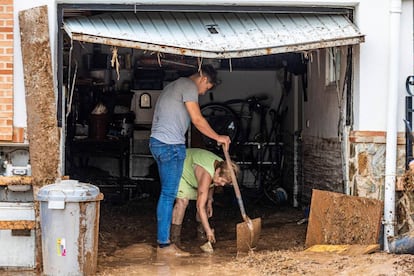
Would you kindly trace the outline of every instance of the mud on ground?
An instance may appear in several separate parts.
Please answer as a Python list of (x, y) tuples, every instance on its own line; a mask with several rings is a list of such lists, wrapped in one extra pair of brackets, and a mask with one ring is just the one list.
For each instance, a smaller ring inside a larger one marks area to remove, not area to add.
[(276, 206), (262, 200), (247, 202), (246, 209), (250, 218), (262, 217), (262, 230), (256, 250), (244, 255), (236, 253), (236, 224), (242, 222), (237, 204), (231, 198), (225, 196), (216, 198), (214, 209), (214, 216), (210, 221), (215, 229), (217, 242), (214, 246), (214, 254), (203, 253), (199, 248), (203, 243), (196, 239), (195, 205), (191, 204), (187, 210), (182, 232), (182, 245), (184, 249), (192, 253), (191, 257), (166, 260), (156, 259), (156, 218), (155, 214), (157, 195), (142, 194), (130, 200), (119, 202), (108, 195), (101, 205), (98, 268), (98, 275), (215, 275), (219, 274), (224, 275), (414, 275), (414, 255), (397, 255), (381, 252), (365, 255), (350, 256), (336, 253), (324, 253), (304, 252), (307, 223), (297, 223), (304, 218), (304, 213), (301, 209), (297, 209), (286, 206)]

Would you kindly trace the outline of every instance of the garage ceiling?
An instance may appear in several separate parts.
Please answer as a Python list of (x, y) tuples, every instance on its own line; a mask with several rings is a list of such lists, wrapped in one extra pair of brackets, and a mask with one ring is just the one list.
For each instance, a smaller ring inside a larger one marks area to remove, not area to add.
[(236, 13), (214, 12), (153, 12), (127, 12), (107, 13), (86, 17), (72, 17), (64, 20), (63, 27), (72, 40), (159, 52), (200, 57), (209, 58), (238, 58), (308, 50), (338, 46), (358, 44), (364, 41), (364, 36), (345, 14), (281, 13), (258, 13), (240, 12)]

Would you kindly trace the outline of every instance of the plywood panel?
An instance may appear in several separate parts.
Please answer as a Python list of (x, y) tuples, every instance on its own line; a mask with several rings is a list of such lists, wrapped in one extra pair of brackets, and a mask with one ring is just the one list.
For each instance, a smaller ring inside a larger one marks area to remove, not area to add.
[(57, 123), (56, 100), (53, 82), (52, 64), (51, 51), (49, 37), (48, 14), (47, 6), (41, 6), (29, 10), (21, 11), (19, 15), (22, 54), (27, 112), (27, 130), (29, 142), (30, 158), (32, 169), (32, 174), (35, 183), (41, 185), (54, 183), (58, 175), (59, 155), (59, 133)]
[(380, 229), (383, 210), (383, 201), (354, 196), (350, 196), (338, 193), (318, 190), (313, 190), (312, 195), (310, 212), (305, 245), (308, 247), (318, 244), (355, 244), (368, 245), (378, 243)]
[[(54, 183), (59, 175), (59, 131), (57, 121), (56, 99), (53, 81), (52, 60), (50, 44), (47, 6), (42, 6), (19, 12), (19, 20), (21, 40), (21, 46), (24, 74), (25, 94), (27, 114), (27, 134), (29, 142), (30, 163), (31, 163), (33, 182), (34, 186), (33, 189), (35, 196), (40, 186)], [(41, 236), (39, 216), (39, 203), (35, 202), (36, 226), (36, 244), (41, 244)], [(40, 271), (42, 260), (42, 255), (41, 246), (36, 246), (36, 271)]]
[(343, 255), (348, 255), (353, 256), (373, 253), (379, 250), (380, 248), (379, 244), (374, 244), (372, 245), (314, 245), (305, 250), (307, 252), (332, 252), (337, 253)]

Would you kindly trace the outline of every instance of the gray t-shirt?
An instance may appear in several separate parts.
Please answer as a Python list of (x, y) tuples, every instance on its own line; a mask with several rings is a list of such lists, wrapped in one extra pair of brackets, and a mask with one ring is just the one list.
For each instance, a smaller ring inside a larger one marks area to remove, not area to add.
[(160, 141), (167, 144), (185, 144), (185, 134), (190, 124), (191, 120), (184, 103), (187, 102), (198, 102), (198, 89), (195, 83), (191, 79), (182, 77), (167, 85), (161, 93), (157, 101), (154, 112), (151, 133), (151, 137), (155, 138)]

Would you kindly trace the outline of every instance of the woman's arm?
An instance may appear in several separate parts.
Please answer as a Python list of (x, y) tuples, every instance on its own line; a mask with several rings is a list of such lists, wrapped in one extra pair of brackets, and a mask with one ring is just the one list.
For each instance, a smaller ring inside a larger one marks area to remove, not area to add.
[(212, 217), (213, 213), (213, 209), (212, 205), (214, 200), (213, 199), (214, 191), (214, 187), (213, 187), (209, 188), (207, 203), (207, 206), (206, 204), (208, 218)]
[(198, 215), (205, 231), (208, 239), (211, 242), (215, 242), (215, 238), (214, 233), (209, 224), (208, 219), (207, 208), (207, 203), (209, 198), (210, 190), (210, 186), (212, 182), (212, 178), (206, 170), (200, 166), (196, 165), (194, 169), (196, 178), (198, 182), (198, 190), (196, 206)]

